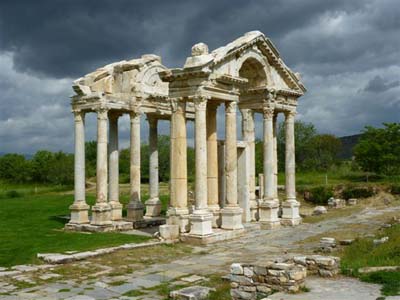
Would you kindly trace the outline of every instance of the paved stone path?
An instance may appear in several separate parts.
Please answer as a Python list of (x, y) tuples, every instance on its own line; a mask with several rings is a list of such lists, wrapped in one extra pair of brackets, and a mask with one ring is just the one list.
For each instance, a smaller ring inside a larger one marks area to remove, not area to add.
[[(58, 267), (41, 270), (40, 274), (29, 272), (8, 277), (0, 277), (0, 299), (66, 299), (70, 300), (133, 299), (151, 300), (163, 299), (158, 293), (157, 289), (167, 282), (176, 281), (181, 284), (180, 278), (194, 274), (207, 277), (213, 274), (227, 274), (232, 262), (254, 262), (280, 257), (310, 252), (315, 248), (314, 244), (310, 243), (302, 247), (301, 252), (297, 243), (311, 236), (342, 228), (348, 224), (380, 224), (375, 218), (386, 212), (400, 211), (400, 207), (392, 207), (379, 210), (369, 209), (351, 216), (328, 220), (314, 224), (306, 224), (293, 228), (282, 228), (272, 231), (254, 229), (255, 225), (251, 225), (251, 230), (243, 237), (237, 240), (205, 246), (194, 246), (191, 254), (182, 254), (182, 257), (175, 258), (163, 263), (152, 262), (150, 254), (145, 267), (128, 263), (122, 258), (114, 257), (111, 262), (112, 254), (103, 256), (102, 261), (97, 260), (81, 261), (63, 267), (68, 274), (68, 268), (82, 268), (91, 271), (89, 276), (79, 275), (72, 279), (66, 279), (55, 271)], [(329, 300), (333, 299), (374, 300), (379, 296), (379, 286), (362, 283), (357, 280), (343, 277), (338, 279), (332, 280), (316, 278), (308, 278), (307, 284), (311, 289), (310, 293), (299, 295), (287, 295), (275, 294), (270, 298), (275, 300), (280, 299), (320, 299)], [(112, 267), (116, 264), (130, 267), (129, 271), (116, 274)], [(386, 299), (400, 299), (391, 297)]]

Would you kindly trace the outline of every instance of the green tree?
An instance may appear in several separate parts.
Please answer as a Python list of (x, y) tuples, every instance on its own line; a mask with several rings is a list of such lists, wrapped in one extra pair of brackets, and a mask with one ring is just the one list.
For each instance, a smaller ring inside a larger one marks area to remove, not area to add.
[(374, 172), (378, 174), (389, 175), (395, 175), (400, 174), (400, 123), (383, 123), (384, 128), (376, 128), (369, 126), (366, 127), (357, 145), (355, 146), (354, 151), (356, 161), (365, 172)]
[(326, 171), (337, 162), (337, 157), (341, 149), (342, 144), (340, 140), (336, 136), (329, 134), (316, 134), (310, 141), (309, 153), (306, 153), (303, 162), (303, 169), (322, 171)]
[(44, 150), (40, 150), (36, 152), (36, 154), (32, 157), (31, 161), (32, 171), (32, 179), (34, 182), (41, 183), (47, 183), (51, 181), (51, 179), (49, 176), (51, 168), (53, 168), (54, 159), (54, 155), (52, 152)]
[(0, 157), (0, 178), (12, 182), (18, 183), (22, 183), (27, 182), (31, 180), (31, 165), (30, 161), (26, 160), (24, 156), (18, 154), (10, 153)]
[(92, 177), (96, 175), (96, 170), (97, 150), (97, 141), (89, 141), (85, 143), (85, 157), (86, 165), (85, 163), (86, 172), (86, 176), (88, 177)]

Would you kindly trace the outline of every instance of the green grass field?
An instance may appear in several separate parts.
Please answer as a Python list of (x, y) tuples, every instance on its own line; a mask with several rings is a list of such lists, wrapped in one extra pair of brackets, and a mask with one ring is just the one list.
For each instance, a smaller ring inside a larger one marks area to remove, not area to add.
[(341, 264), (342, 266), (343, 273), (359, 277), (362, 281), (381, 284), (382, 286), (381, 293), (386, 296), (400, 295), (400, 272), (387, 272), (381, 271), (368, 274), (359, 274), (358, 269), (363, 267), (386, 266), (400, 266), (400, 223), (387, 229), (382, 230), (378, 235), (378, 237), (388, 236), (389, 238), (388, 242), (375, 246), (372, 239), (363, 238), (357, 240), (343, 251)]
[[(37, 262), (36, 253), (55, 252), (61, 252), (79, 250), (87, 250), (127, 243), (143, 242), (149, 239), (145, 237), (129, 235), (117, 233), (91, 233), (93, 234), (82, 233), (64, 232), (63, 229), (66, 220), (59, 217), (69, 214), (69, 206), (73, 201), (73, 196), (71, 193), (65, 194), (58, 192), (66, 188), (58, 187), (49, 187), (17, 186), (3, 185), (0, 191), (0, 266), (9, 266)], [(7, 197), (10, 190), (18, 192), (18, 196), (13, 198)], [(94, 196), (88, 195), (87, 200), (88, 204), (93, 204), (94, 200)]]

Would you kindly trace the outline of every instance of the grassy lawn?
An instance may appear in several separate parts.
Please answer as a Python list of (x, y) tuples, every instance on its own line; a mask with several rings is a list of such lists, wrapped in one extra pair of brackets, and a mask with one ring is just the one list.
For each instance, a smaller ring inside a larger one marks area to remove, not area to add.
[[(19, 193), (24, 194), (20, 197), (12, 198), (5, 197), (4, 189), (0, 201), (0, 266), (9, 266), (37, 262), (36, 257), (36, 253), (53, 252), (61, 252), (77, 250), (88, 250), (108, 246), (112, 246), (127, 243), (143, 242), (149, 238), (116, 233), (95, 233), (91, 234), (66, 232), (62, 231), (63, 226), (66, 221), (57, 217), (57, 216), (69, 214), (69, 206), (73, 201), (73, 195), (68, 194), (64, 195), (57, 193), (52, 193), (48, 192), (52, 188), (42, 188), (44, 194), (29, 195), (30, 191), (30, 187), (24, 187), (28, 191), (24, 192), (22, 187), (11, 187)], [(94, 202), (94, 196), (88, 196), (88, 201), (90, 205)]]
[(363, 239), (358, 239), (351, 245), (344, 249), (342, 253), (342, 268), (344, 273), (358, 277), (362, 280), (368, 282), (382, 284), (382, 294), (387, 296), (392, 295), (400, 295), (400, 272), (376, 272), (364, 275), (358, 273), (358, 269), (362, 267), (387, 266), (400, 266), (400, 223), (387, 229), (380, 231), (378, 237), (388, 236), (390, 241), (376, 246), (373, 243), (373, 239), (361, 238)]

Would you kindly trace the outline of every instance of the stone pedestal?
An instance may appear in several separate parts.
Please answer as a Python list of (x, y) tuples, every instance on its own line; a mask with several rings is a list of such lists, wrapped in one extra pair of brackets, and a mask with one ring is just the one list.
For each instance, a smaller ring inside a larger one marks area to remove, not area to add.
[(178, 225), (174, 225), (164, 224), (166, 225), (161, 225), (159, 228), (160, 237), (166, 240), (175, 240), (179, 239), (179, 234), (180, 232), (179, 227)]
[(123, 205), (117, 201), (110, 201), (111, 213), (111, 220), (115, 221), (122, 220), (122, 211)]
[(282, 203), (282, 213), (281, 224), (285, 226), (293, 226), (301, 224), (302, 220), (299, 214), (299, 210), (300, 204), (298, 201), (294, 200), (288, 200)]
[(189, 223), (189, 213), (188, 209), (182, 209), (171, 207), (170, 207), (167, 212), (167, 225), (178, 225), (180, 233), (189, 232), (190, 228)]
[(209, 206), (208, 209), (213, 216), (212, 225), (213, 228), (217, 228), (221, 227), (221, 210), (219, 206), (220, 205), (215, 205), (217, 206)]
[(250, 200), (250, 215), (251, 221), (253, 221), (254, 222), (259, 220), (259, 205), (258, 200)]
[(242, 229), (244, 228), (242, 224), (242, 216), (243, 210), (239, 207), (226, 207), (222, 209), (221, 210), (221, 216), (222, 222), (221, 227), (222, 229), (233, 230), (237, 230)]
[(75, 202), (69, 207), (71, 216), (69, 223), (74, 224), (82, 224), (89, 223), (88, 213), (89, 207), (84, 201), (78, 201), (76, 202)]
[(213, 214), (206, 212), (197, 212), (194, 214), (190, 215), (189, 219), (191, 227), (189, 235), (199, 235), (203, 236), (212, 234), (212, 226)]
[(259, 208), (259, 221), (262, 229), (271, 229), (276, 228), (280, 226), (280, 219), (278, 218), (279, 202), (278, 200), (267, 200), (261, 202)]
[(144, 206), (141, 202), (137, 201), (131, 201), (127, 206), (127, 220), (134, 222), (135, 222), (139, 221), (143, 219), (144, 210)]
[(101, 203), (96, 203), (96, 205), (92, 206), (92, 216), (91, 223), (92, 225), (105, 226), (110, 226), (112, 225), (111, 216), (111, 208), (109, 204), (104, 202), (99, 202)]
[(160, 216), (162, 206), (161, 201), (157, 198), (153, 198), (155, 199), (150, 199), (146, 201), (146, 212), (145, 216), (148, 217), (156, 217)]

